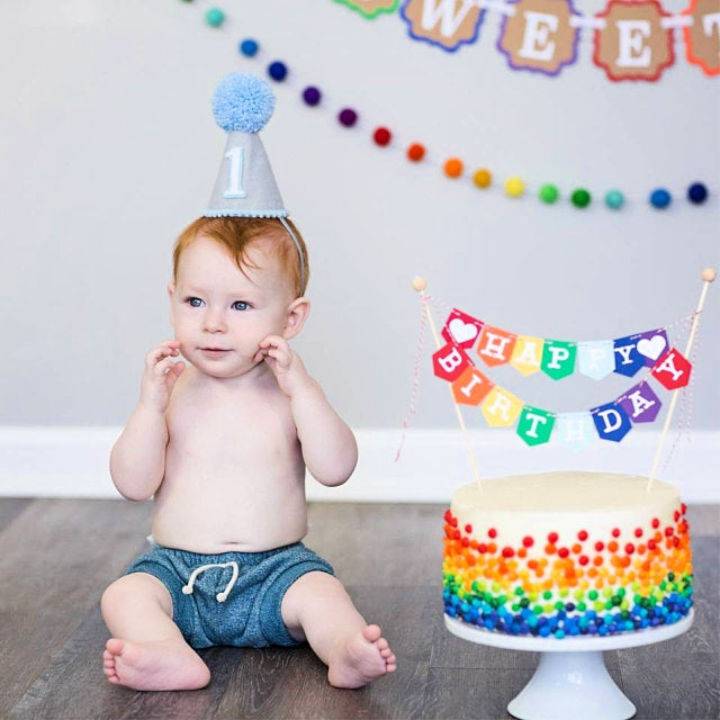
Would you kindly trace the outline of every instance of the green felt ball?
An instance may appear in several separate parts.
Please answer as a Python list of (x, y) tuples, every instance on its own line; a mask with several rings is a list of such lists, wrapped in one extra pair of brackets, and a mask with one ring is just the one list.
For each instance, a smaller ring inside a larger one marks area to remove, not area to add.
[(205, 17), (206, 22), (210, 27), (214, 27), (216, 28), (221, 26), (225, 19), (225, 13), (221, 9), (217, 8), (211, 8), (206, 12)]
[(591, 195), (585, 188), (579, 188), (572, 192), (571, 199), (574, 206), (578, 208), (585, 208), (590, 204), (591, 200)]
[(552, 204), (556, 202), (559, 196), (559, 192), (557, 187), (552, 184), (545, 184), (540, 188), (539, 195), (540, 200), (548, 204)]

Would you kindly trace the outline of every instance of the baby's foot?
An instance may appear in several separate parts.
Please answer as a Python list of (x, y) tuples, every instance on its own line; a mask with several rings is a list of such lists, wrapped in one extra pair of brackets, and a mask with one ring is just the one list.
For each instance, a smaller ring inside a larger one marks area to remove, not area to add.
[(145, 642), (132, 642), (113, 638), (108, 640), (103, 654), (104, 672), (109, 682), (126, 686), (138, 690), (185, 690), (202, 688), (207, 685), (210, 679), (210, 673), (204, 662), (183, 642), (176, 640)]
[(328, 678), (331, 685), (341, 688), (359, 688), (388, 672), (396, 671), (396, 658), (385, 639), (381, 635), (381, 629), (376, 625), (368, 625), (361, 631), (344, 642), (330, 659), (329, 665)]

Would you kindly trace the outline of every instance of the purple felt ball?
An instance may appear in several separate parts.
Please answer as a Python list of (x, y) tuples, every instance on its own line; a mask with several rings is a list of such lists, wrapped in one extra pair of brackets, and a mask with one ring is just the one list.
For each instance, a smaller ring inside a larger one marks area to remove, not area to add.
[(338, 119), (341, 124), (346, 127), (350, 127), (354, 126), (358, 119), (358, 115), (356, 111), (350, 108), (345, 108), (338, 114)]
[(302, 94), (303, 99), (306, 104), (310, 106), (314, 106), (318, 105), (321, 99), (321, 94), (320, 90), (316, 87), (312, 86), (307, 86), (304, 90)]

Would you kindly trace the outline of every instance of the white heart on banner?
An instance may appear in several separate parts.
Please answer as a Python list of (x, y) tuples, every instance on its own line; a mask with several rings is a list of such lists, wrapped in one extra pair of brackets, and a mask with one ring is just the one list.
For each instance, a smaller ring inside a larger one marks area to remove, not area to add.
[(656, 335), (651, 338), (644, 338), (638, 341), (636, 348), (638, 353), (653, 360), (657, 360), (666, 348), (667, 344), (665, 338), (661, 335)]
[(474, 339), (478, 333), (478, 329), (476, 325), (469, 323), (465, 323), (461, 318), (453, 318), (449, 323), (448, 328), (453, 338), (459, 343), (467, 342)]

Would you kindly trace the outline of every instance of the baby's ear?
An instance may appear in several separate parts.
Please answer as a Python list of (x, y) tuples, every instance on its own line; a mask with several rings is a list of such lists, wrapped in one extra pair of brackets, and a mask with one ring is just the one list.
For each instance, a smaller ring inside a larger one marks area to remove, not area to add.
[(299, 334), (309, 314), (310, 308), (310, 301), (304, 297), (300, 297), (293, 301), (288, 307), (286, 325), (283, 334), (284, 339), (289, 340)]
[(167, 290), (169, 298), (172, 299), (174, 292), (175, 288), (173, 283), (174, 282), (170, 281), (167, 286)]

